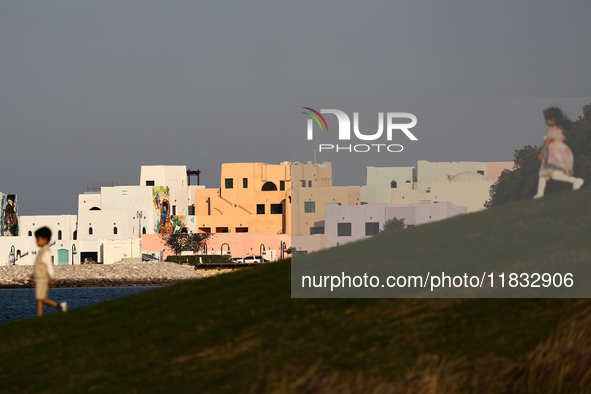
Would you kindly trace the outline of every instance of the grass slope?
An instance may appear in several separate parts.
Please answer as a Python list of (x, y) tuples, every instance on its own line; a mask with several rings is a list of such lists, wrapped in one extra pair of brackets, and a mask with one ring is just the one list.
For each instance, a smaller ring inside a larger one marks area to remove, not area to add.
[[(577, 191), (556, 193), (537, 200), (527, 200), (416, 227), (394, 232), (383, 232), (371, 238), (304, 256), (295, 256), (292, 268), (292, 284), (295, 296), (308, 297), (311, 293), (315, 296), (334, 297), (352, 293), (357, 296), (402, 297), (422, 293), (427, 296), (433, 296), (428, 290), (420, 289), (377, 287), (347, 289), (311, 288), (302, 289), (302, 276), (340, 275), (342, 271), (349, 276), (366, 274), (379, 276), (383, 285), (388, 275), (420, 275), (425, 277), (428, 271), (433, 275), (441, 274), (461, 276), (465, 273), (482, 277), (483, 272), (495, 274), (495, 287), (491, 290), (488, 278), (482, 289), (437, 289), (437, 296), (459, 297), (487, 296), (530, 296), (555, 297), (563, 293), (568, 297), (588, 297), (591, 293), (591, 241), (591, 186)], [(525, 272), (574, 274), (574, 286), (570, 288), (510, 288), (507, 281), (509, 273), (520, 273)], [(505, 289), (501, 292), (499, 275), (502, 271), (506, 274)]]
[[(431, 354), (449, 358), (464, 357), (470, 362), (491, 354), (522, 362), (528, 353), (555, 330), (559, 323), (570, 316), (580, 301), (566, 299), (290, 299), (290, 261), (249, 268), (232, 274), (177, 285), (44, 318), (13, 322), (0, 326), (0, 392), (172, 392), (231, 393), (241, 392), (250, 386), (259, 367), (282, 369), (286, 365), (310, 366), (320, 359), (320, 371), (362, 371), (391, 380), (403, 379), (420, 355)], [(557, 229), (555, 235), (559, 243), (572, 235), (564, 231), (574, 210), (588, 223), (591, 214), (585, 206), (591, 195), (590, 189), (550, 196), (540, 201), (514, 204), (479, 214), (465, 216), (457, 220), (479, 222), (492, 212), (507, 219), (499, 219), (498, 226), (525, 225), (531, 232), (531, 249), (544, 246), (545, 236), (536, 237), (535, 233), (550, 220)], [(407, 232), (391, 233), (391, 237), (421, 236), (421, 226)], [(540, 208), (552, 216), (551, 209), (564, 211), (565, 220), (553, 215), (550, 219), (539, 214)], [(490, 228), (482, 229), (483, 234), (503, 234), (502, 228)], [(431, 232), (436, 224), (424, 226), (426, 235)], [(485, 252), (499, 246), (494, 241)]]

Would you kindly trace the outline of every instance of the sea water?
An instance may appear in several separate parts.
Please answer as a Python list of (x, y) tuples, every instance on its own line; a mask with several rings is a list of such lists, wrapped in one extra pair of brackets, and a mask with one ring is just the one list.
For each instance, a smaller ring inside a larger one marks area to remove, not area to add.
[[(125, 287), (97, 287), (75, 288), (52, 288), (49, 293), (49, 298), (57, 302), (66, 301), (68, 304), (68, 309), (83, 307), (99, 302), (111, 299), (127, 296), (151, 289), (157, 288), (160, 286), (129, 286)], [(32, 287), (23, 289), (0, 289), (0, 324), (13, 320), (31, 318), (37, 315), (35, 296), (35, 291)], [(54, 313), (59, 310), (49, 306), (45, 306), (44, 314)]]

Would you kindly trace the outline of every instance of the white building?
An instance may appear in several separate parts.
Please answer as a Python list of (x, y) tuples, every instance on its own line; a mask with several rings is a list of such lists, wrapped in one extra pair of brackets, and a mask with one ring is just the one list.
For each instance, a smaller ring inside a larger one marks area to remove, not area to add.
[(484, 204), (490, 197), (489, 193), (490, 187), (498, 178), (503, 170), (513, 168), (513, 162), (438, 162), (418, 161), (416, 172), (414, 167), (366, 167), (366, 185), (361, 187), (361, 201), (365, 203), (384, 203), (407, 204), (437, 202), (450, 202), (456, 205), (467, 207), (469, 213), (484, 209)]
[(361, 187), (361, 201), (368, 204), (390, 202), (391, 197), (390, 193), (392, 189), (403, 190), (412, 190), (416, 187), (417, 176), (415, 167), (366, 167), (366, 185)]
[(336, 204), (326, 204), (325, 232), (327, 239), (327, 247), (332, 247), (359, 240), (376, 234), (382, 230), (386, 221), (393, 218), (404, 219), (407, 226), (414, 226), (446, 219), (458, 215), (467, 213), (467, 208), (455, 205), (447, 202), (439, 203), (405, 204), (389, 204), (383, 203), (354, 206), (343, 206)]
[[(169, 232), (196, 232), (195, 217), (189, 214), (194, 212), (195, 189), (205, 187), (197, 185), (188, 186), (187, 170), (185, 166), (141, 166), (140, 186), (124, 186), (102, 187), (99, 192), (89, 192), (79, 195), (78, 204), (78, 215), (59, 215), (19, 216), (19, 236), (0, 237), (0, 265), (15, 262), (20, 265), (33, 264), (37, 249), (34, 234), (35, 230), (44, 226), (50, 227), (53, 234), (51, 248), (55, 264), (75, 264), (89, 260), (101, 262), (108, 264), (125, 259), (141, 259), (141, 243), (140, 234), (154, 234), (165, 230)], [(166, 217), (166, 228), (160, 228), (160, 219)], [(162, 210), (163, 200), (167, 208)]]

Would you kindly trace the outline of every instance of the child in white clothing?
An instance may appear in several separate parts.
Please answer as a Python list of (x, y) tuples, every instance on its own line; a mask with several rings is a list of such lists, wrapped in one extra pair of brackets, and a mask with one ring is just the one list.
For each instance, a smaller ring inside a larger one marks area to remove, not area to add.
[(36, 257), (33, 274), (28, 277), (35, 280), (35, 287), (38, 316), (43, 316), (43, 309), (44, 305), (49, 305), (61, 309), (64, 313), (67, 308), (67, 302), (58, 303), (48, 298), (49, 287), (54, 285), (54, 273), (49, 244), (51, 237), (51, 230), (46, 227), (42, 227), (35, 232), (37, 244), (40, 248)]

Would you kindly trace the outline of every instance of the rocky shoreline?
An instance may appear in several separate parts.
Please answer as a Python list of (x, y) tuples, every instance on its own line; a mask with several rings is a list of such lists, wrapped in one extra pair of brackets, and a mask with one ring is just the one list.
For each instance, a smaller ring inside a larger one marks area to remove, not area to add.
[[(199, 279), (204, 277), (190, 266), (186, 266), (168, 262), (159, 263), (127, 263), (107, 265), (80, 265), (54, 266), (55, 274), (55, 287), (98, 287), (131, 286), (169, 285), (192, 279)], [(4, 266), (0, 267), (0, 289), (21, 288), (33, 288), (35, 283), (27, 278), (33, 272), (33, 266)]]

